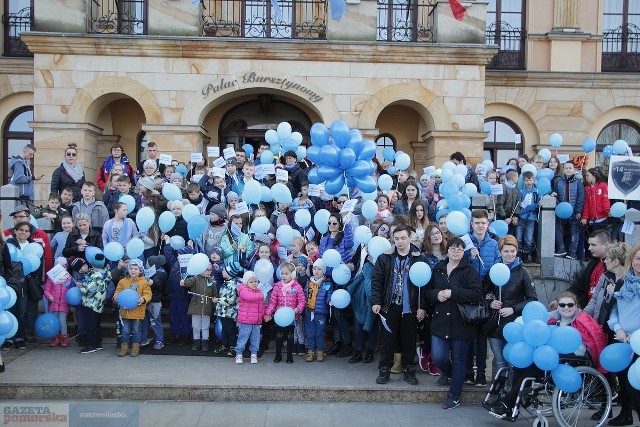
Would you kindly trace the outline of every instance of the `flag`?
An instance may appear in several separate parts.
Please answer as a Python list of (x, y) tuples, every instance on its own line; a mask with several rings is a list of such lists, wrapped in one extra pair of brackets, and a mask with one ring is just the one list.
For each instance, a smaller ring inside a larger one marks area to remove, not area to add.
[(278, 21), (281, 21), (283, 16), (282, 15), (282, 11), (278, 2), (278, 0), (271, 0), (271, 4), (274, 10), (275, 16)]
[(346, 12), (346, 5), (345, 0), (332, 0), (330, 1), (331, 11), (331, 18), (336, 21), (339, 21)]
[(459, 0), (449, 0), (449, 3), (455, 19), (461, 21), (463, 18), (467, 9), (461, 4)]

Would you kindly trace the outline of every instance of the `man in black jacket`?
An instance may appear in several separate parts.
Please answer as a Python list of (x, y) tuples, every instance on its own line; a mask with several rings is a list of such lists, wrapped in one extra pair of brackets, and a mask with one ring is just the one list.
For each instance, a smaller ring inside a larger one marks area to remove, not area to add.
[(426, 314), (424, 303), (427, 300), (423, 296), (419, 302), (419, 288), (414, 285), (409, 277), (409, 269), (414, 263), (427, 260), (417, 247), (410, 244), (411, 229), (404, 225), (399, 225), (393, 232), (395, 247), (393, 252), (380, 255), (375, 264), (372, 280), (372, 311), (386, 318), (386, 326), (381, 329), (381, 345), (379, 366), (379, 373), (375, 383), (382, 384), (388, 382), (393, 361), (393, 356), (396, 345), (400, 342), (402, 353), (401, 361), (404, 368), (403, 380), (415, 386), (418, 382), (415, 373), (414, 357), (416, 346), (416, 323), (424, 318)]

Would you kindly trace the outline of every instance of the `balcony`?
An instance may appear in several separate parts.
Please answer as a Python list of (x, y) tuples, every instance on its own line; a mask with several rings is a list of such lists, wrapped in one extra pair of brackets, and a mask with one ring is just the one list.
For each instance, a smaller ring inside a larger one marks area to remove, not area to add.
[(2, 16), (2, 20), (4, 28), (4, 56), (19, 57), (33, 57), (32, 53), (28, 49), (26, 44), (21, 40), (20, 34), (31, 30), (33, 24), (32, 7), (27, 7), (16, 13), (10, 13)]
[(269, 0), (204, 0), (203, 23), (203, 32), (205, 36), (217, 37), (261, 38), (284, 39), (307, 39), (326, 40), (326, 33), (327, 5), (325, 0), (281, 0), (277, 2), (278, 8)]
[(525, 50), (526, 30), (519, 28), (515, 28), (505, 22), (494, 22), (486, 29), (486, 43), (489, 45), (497, 45), (499, 49), (498, 52), (489, 65), (487, 65), (487, 69), (520, 70), (525, 69)]
[(437, 0), (377, 0), (377, 40), (395, 42), (435, 42), (434, 32), (435, 16)]
[(637, 25), (629, 24), (605, 32), (603, 40), (602, 72), (636, 72), (640, 71), (640, 29)]
[(89, 14), (89, 33), (124, 34), (130, 35), (147, 33), (148, 11), (147, 0), (89, 0), (90, 9)]

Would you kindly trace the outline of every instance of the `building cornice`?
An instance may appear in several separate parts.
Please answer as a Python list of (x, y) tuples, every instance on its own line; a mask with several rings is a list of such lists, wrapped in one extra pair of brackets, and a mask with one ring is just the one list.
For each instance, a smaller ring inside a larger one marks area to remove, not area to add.
[(469, 65), (486, 65), (497, 52), (497, 47), (473, 44), (394, 43), (382, 42), (355, 42), (316, 40), (248, 39), (192, 37), (143, 36), (49, 33), (29, 32), (20, 35), (33, 54), (54, 54), (102, 56), (155, 57), (219, 59), (251, 59), (324, 62), (350, 62), (414, 64), (419, 63)]
[(22, 74), (33, 75), (34, 67), (34, 62), (32, 57), (0, 57), (0, 74)]
[(487, 70), (485, 75), (486, 86), (529, 87), (544, 87), (596, 89), (640, 89), (640, 80), (637, 73), (614, 73), (572, 72), (523, 71)]

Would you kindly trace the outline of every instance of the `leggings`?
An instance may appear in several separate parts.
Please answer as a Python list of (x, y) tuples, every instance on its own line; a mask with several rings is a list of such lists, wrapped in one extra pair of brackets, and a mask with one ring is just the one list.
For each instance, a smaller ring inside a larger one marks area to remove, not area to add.
[(68, 335), (67, 326), (67, 312), (57, 311), (59, 312), (53, 311), (51, 313), (56, 315), (59, 319), (61, 327), (60, 331), (60, 335)]
[(210, 315), (192, 315), (191, 317), (193, 333), (193, 339), (196, 340), (202, 339), (203, 340), (209, 340)]

